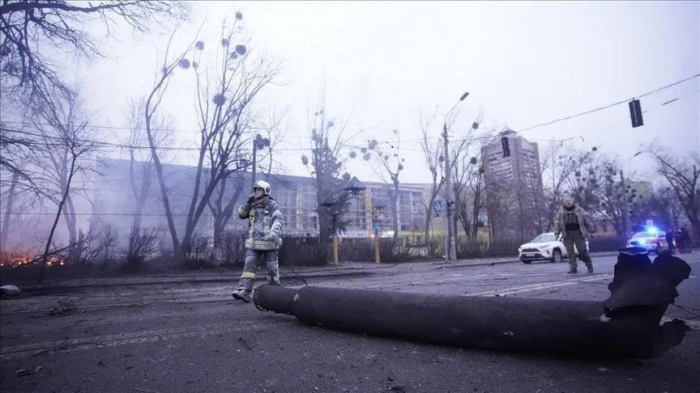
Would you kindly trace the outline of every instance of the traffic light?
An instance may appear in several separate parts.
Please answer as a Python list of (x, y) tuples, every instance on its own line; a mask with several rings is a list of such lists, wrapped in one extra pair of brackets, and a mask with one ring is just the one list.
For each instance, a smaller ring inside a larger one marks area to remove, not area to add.
[(509, 141), (507, 137), (502, 137), (501, 140), (502, 144), (503, 156), (505, 158), (510, 156)]
[(632, 127), (635, 128), (644, 125), (643, 120), (640, 101), (636, 99), (629, 102), (629, 106), (630, 114), (632, 122)]

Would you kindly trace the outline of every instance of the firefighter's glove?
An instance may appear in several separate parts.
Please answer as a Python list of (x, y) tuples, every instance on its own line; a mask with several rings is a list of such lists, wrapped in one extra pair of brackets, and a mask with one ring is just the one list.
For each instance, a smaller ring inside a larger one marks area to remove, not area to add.
[(262, 238), (263, 241), (268, 241), (276, 243), (279, 239), (279, 235), (276, 232), (272, 231), (270, 233)]

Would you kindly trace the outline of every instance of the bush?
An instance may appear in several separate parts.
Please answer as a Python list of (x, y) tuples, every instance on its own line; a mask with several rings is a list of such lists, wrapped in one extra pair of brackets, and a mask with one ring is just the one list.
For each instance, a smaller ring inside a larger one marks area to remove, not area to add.
[(243, 265), (244, 261), (245, 250), (244, 243), (248, 233), (244, 231), (238, 231), (226, 230), (222, 235), (221, 244), (218, 250), (214, 250), (216, 254), (215, 258), (221, 262), (221, 266), (228, 267), (233, 267), (237, 265)]
[(141, 269), (144, 261), (149, 258), (155, 256), (156, 251), (160, 238), (160, 232), (157, 228), (139, 229), (132, 226), (129, 239), (129, 245), (127, 250), (125, 250), (124, 269), (128, 271), (136, 271)]
[(627, 239), (624, 237), (596, 237), (589, 240), (589, 250), (592, 252), (604, 252), (617, 251), (622, 248), (625, 247)]
[(458, 239), (456, 246), (457, 250), (457, 258), (460, 259), (483, 258), (513, 256), (517, 257), (518, 247), (526, 242), (520, 239), (499, 239), (489, 242), (480, 241), (471, 237), (470, 239)]
[(195, 260), (206, 260), (209, 256), (210, 243), (210, 239), (198, 232), (194, 232), (191, 236), (189, 242), (182, 245), (183, 249), (183, 253), (186, 261)]
[(329, 260), (332, 252), (329, 246), (321, 246), (319, 237), (303, 236), (288, 236), (283, 236), (283, 242), (278, 255), (279, 261), (281, 266), (324, 266)]

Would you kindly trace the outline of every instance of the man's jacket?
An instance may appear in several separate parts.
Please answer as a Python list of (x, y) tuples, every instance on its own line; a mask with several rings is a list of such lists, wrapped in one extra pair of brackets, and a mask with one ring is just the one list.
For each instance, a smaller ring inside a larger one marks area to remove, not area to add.
[[(595, 226), (585, 210), (579, 206), (575, 206), (573, 211), (576, 215), (581, 232), (584, 238), (588, 238), (590, 234), (596, 232)], [(566, 214), (564, 206), (559, 211), (555, 219), (554, 224), (554, 231), (556, 235), (561, 234), (566, 238), (566, 228), (564, 215)]]
[(272, 198), (268, 196), (264, 196), (255, 200), (252, 204), (246, 203), (240, 206), (238, 213), (241, 219), (247, 219), (249, 222), (248, 236), (245, 242), (245, 247), (249, 249), (258, 250), (278, 250), (281, 244), (281, 238), (280, 238), (283, 222), (283, 218), (279, 208), (279, 204)]

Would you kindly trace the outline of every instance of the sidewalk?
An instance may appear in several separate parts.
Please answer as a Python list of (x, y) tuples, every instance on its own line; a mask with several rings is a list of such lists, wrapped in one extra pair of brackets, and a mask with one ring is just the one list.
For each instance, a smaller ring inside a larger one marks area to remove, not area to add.
[[(281, 266), (280, 273), (282, 280), (300, 280), (331, 277), (358, 277), (376, 274), (394, 274), (401, 270), (408, 269), (427, 269), (461, 268), (472, 266), (486, 266), (511, 263), (523, 263), (516, 257), (505, 257), (503, 258), (486, 258), (459, 260), (452, 262), (441, 260), (418, 261), (395, 263), (354, 262), (345, 262), (335, 265), (308, 267), (301, 267)], [(94, 287), (146, 285), (155, 285), (175, 283), (232, 283), (236, 283), (241, 275), (242, 269), (235, 270), (173, 273), (150, 275), (95, 278), (88, 278), (48, 281), (43, 285), (23, 285), (21, 290), (31, 292), (41, 290), (67, 290)], [(616, 256), (616, 251), (606, 253), (593, 253), (592, 257)], [(260, 271), (255, 281), (265, 281), (265, 273)]]

